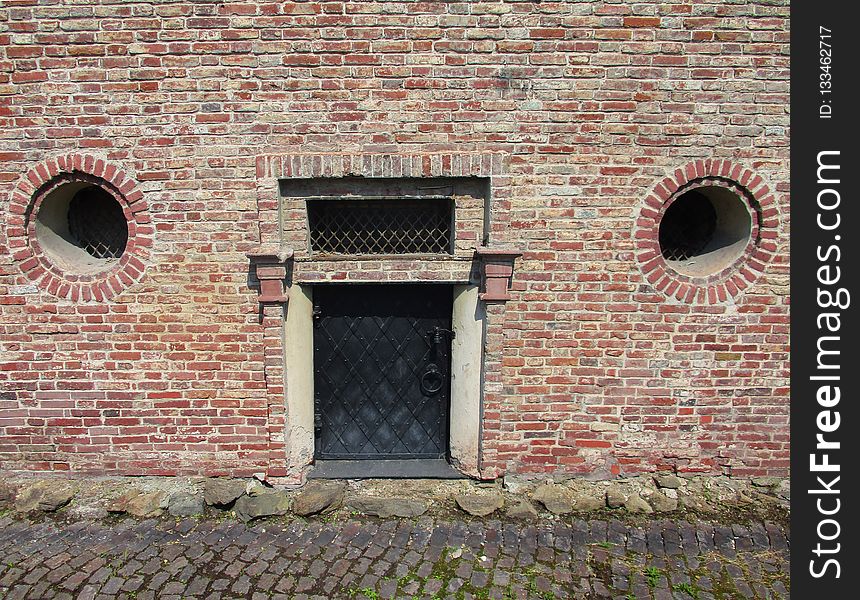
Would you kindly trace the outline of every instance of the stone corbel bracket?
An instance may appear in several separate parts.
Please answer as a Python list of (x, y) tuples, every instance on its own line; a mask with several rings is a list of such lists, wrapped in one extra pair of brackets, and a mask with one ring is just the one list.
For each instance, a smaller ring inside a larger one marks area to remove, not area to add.
[(293, 250), (282, 248), (263, 248), (259, 250), (247, 253), (246, 256), (250, 259), (252, 272), (258, 278), (260, 285), (258, 301), (262, 304), (271, 303), (285, 303), (288, 299), (288, 294), (285, 286), (289, 265), (293, 257)]
[(481, 276), (481, 291), (478, 297), (485, 302), (505, 302), (511, 299), (509, 292), (514, 268), (515, 259), (521, 256), (523, 252), (510, 248), (500, 248), (478, 247), (476, 251), (476, 258), (479, 264)]

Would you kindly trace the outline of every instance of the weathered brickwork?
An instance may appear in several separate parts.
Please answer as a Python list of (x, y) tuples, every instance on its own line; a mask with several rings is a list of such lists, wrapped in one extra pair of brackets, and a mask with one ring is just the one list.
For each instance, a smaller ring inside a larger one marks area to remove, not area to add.
[[(480, 469), (485, 477), (506, 473), (625, 474), (657, 470), (787, 475), (789, 439), (788, 139), (788, 0), (704, 2), (294, 2), (6, 0), (0, 11), (0, 468), (129, 474), (292, 474), (286, 459), (282, 304), (259, 304), (248, 256), (286, 233), (306, 240), (306, 232), (279, 222), (278, 182), (306, 159), (312, 176), (477, 176), (489, 180), (489, 247), (518, 249), (509, 301), (487, 304)], [(47, 270), (27, 228), (41, 189), (61, 173), (97, 176), (121, 197), (132, 246), (113, 272), (89, 279)], [(660, 217), (678, 188), (706, 176), (743, 190), (757, 215), (753, 239), (736, 265), (710, 278), (679, 278), (661, 260), (655, 240)], [(477, 226), (458, 231), (457, 254), (434, 269), (401, 260), (402, 278), (431, 281), (469, 278), (468, 245), (481, 243)], [(402, 279), (380, 264), (312, 266), (298, 249), (293, 268), (307, 280)]]

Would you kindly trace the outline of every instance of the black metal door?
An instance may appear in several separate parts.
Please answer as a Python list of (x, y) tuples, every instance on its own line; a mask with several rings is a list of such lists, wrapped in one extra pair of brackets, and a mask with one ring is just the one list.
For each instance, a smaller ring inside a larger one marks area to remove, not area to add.
[(346, 286), (331, 285), (314, 287), (314, 333), (316, 457), (320, 459), (389, 459), (446, 457), (448, 449), (448, 415), (450, 388), (450, 367), (452, 288), (440, 285), (398, 285)]

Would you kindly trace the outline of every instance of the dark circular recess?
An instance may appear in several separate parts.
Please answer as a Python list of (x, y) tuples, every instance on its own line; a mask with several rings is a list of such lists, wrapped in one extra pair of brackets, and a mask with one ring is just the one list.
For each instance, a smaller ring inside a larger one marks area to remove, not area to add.
[(715, 304), (732, 301), (750, 287), (763, 272), (776, 253), (779, 212), (774, 195), (762, 177), (739, 164), (721, 159), (699, 159), (677, 168), (657, 183), (642, 205), (634, 234), (638, 252), (636, 258), (648, 283), (667, 296), (686, 303)]
[(700, 255), (712, 240), (717, 227), (717, 213), (710, 199), (702, 193), (692, 190), (685, 193), (669, 206), (660, 222), (659, 231), (659, 242), (662, 255), (668, 261), (682, 261)]
[(49, 295), (75, 302), (103, 302), (111, 299), (142, 279), (149, 258), (154, 230), (146, 201), (136, 182), (122, 167), (101, 157), (80, 153), (69, 153), (48, 158), (37, 164), (20, 177), (10, 199), (10, 217), (5, 223), (9, 246), (24, 275)]
[(704, 277), (713, 275), (732, 265), (743, 255), (752, 239), (753, 227), (753, 210), (736, 189), (720, 185), (698, 185), (681, 193), (669, 203), (659, 223), (658, 236), (659, 250), (666, 264), (677, 273), (692, 277)]
[(69, 202), (68, 219), (69, 233), (79, 247), (95, 258), (104, 259), (119, 259), (125, 250), (128, 239), (128, 224), (121, 206), (106, 190), (97, 186), (89, 186), (78, 191)]
[(51, 187), (40, 197), (34, 210), (33, 228), (31, 242), (37, 244), (54, 271), (61, 276), (90, 276), (112, 269), (124, 257), (129, 245), (129, 215), (117, 195), (117, 191), (98, 179), (84, 174), (74, 176), (57, 178)]

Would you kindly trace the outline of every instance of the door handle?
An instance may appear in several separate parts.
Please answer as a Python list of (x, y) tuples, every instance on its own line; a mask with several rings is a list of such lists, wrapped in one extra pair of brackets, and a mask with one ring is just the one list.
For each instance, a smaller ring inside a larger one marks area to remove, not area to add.
[(420, 386), (423, 393), (429, 396), (434, 395), (440, 391), (444, 384), (445, 378), (435, 363), (430, 363), (420, 380)]

